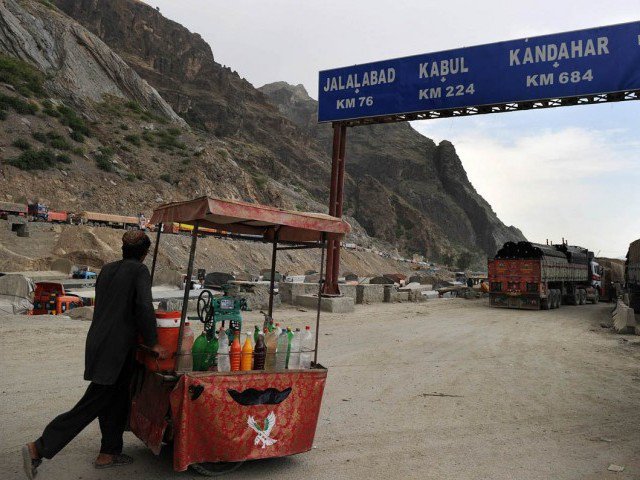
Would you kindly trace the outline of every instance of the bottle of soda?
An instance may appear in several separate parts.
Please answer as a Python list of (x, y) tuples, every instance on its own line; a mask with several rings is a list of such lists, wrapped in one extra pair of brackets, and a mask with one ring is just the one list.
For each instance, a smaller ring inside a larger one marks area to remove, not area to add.
[(190, 327), (190, 323), (186, 322), (184, 325), (183, 335), (181, 348), (177, 360), (176, 371), (183, 372), (188, 372), (193, 370), (192, 350), (195, 339), (194, 331)]
[(279, 336), (278, 335), (276, 358), (276, 370), (285, 370), (286, 366), (286, 361), (289, 339), (286, 331), (283, 327)]
[(253, 335), (253, 340), (254, 340), (253, 344), (254, 346), (257, 344), (259, 333), (260, 335), (260, 330), (258, 326), (259, 325), (255, 325)]
[(234, 338), (232, 343), (230, 347), (230, 352), (229, 354), (231, 371), (239, 371), (241, 367), (241, 356), (242, 348), (240, 344), (240, 331), (236, 330), (234, 333)]
[(221, 327), (218, 339), (218, 348), (217, 359), (218, 371), (222, 372), (226, 372), (230, 371), (229, 343), (226, 331)]
[(207, 345), (205, 349), (205, 355), (204, 360), (202, 364), (202, 370), (209, 371), (213, 371), (217, 365), (217, 355), (219, 347), (218, 339), (214, 335), (212, 339), (208, 341)]
[(248, 371), (252, 370), (253, 358), (253, 347), (251, 341), (251, 332), (248, 332), (241, 352), (241, 365), (240, 369), (243, 371)]
[(315, 349), (315, 344), (313, 335), (311, 332), (310, 326), (306, 326), (304, 333), (302, 331), (300, 364), (300, 368), (309, 370), (313, 356), (313, 352)]
[(300, 329), (296, 328), (293, 338), (291, 342), (291, 353), (289, 362), (288, 367), (290, 369), (300, 369), (300, 363), (301, 345), (302, 337)]
[(272, 330), (274, 331), (270, 331), (265, 335), (266, 351), (265, 370), (270, 371), (275, 370), (276, 366), (276, 357), (278, 340), (278, 336), (279, 330), (277, 329)]
[(253, 370), (264, 370), (267, 350), (265, 343), (264, 334), (260, 331), (258, 337), (254, 350), (254, 363)]
[(193, 371), (203, 371), (207, 369), (203, 367), (206, 356), (206, 350), (209, 342), (208, 342), (205, 331), (202, 334), (198, 336), (194, 342), (192, 349), (193, 367)]
[(287, 332), (288, 341), (286, 359), (286, 363), (285, 368), (288, 369), (289, 367), (290, 358), (292, 343), (293, 337), (294, 335), (290, 327), (287, 327), (286, 334)]

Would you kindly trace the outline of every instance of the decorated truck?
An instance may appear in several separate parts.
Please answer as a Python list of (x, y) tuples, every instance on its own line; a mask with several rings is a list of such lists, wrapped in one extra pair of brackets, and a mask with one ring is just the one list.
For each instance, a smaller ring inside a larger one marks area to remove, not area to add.
[(565, 243), (548, 245), (529, 242), (507, 242), (488, 263), (488, 270), (490, 305), (494, 307), (546, 310), (559, 307), (563, 304), (582, 305), (589, 301), (595, 303), (599, 302), (599, 290), (601, 285), (599, 265), (594, 261), (594, 253), (585, 248), (576, 246), (570, 246)]
[(636, 314), (640, 313), (640, 238), (631, 243), (626, 257), (625, 268), (625, 279), (626, 285), (629, 295), (629, 306), (634, 309)]

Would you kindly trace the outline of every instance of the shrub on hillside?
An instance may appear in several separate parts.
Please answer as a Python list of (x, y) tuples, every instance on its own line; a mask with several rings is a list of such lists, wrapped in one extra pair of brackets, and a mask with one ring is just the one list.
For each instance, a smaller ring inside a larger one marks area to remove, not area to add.
[(20, 149), (24, 151), (32, 149), (31, 148), (31, 144), (26, 140), (22, 138), (18, 138), (12, 142), (12, 146), (13, 146)]
[(44, 75), (38, 70), (27, 63), (14, 57), (9, 56), (4, 54), (0, 54), (0, 82), (7, 83), (13, 85), (19, 93), (29, 96), (33, 95), (40, 96), (44, 95), (43, 85)]
[(50, 150), (44, 149), (42, 150), (27, 150), (23, 152), (17, 157), (9, 160), (9, 164), (23, 170), (46, 170), (52, 168), (58, 163), (70, 163), (71, 159), (66, 155), (56, 155)]
[(32, 103), (25, 101), (20, 98), (15, 96), (7, 95), (0, 93), (0, 109), (6, 110), (10, 108), (14, 110), (18, 113), (25, 114), (35, 114), (38, 110), (38, 106)]

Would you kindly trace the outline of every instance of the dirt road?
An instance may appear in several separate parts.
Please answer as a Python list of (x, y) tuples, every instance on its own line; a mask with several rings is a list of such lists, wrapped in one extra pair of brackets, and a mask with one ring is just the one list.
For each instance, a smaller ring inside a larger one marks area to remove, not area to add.
[[(358, 307), (354, 315), (324, 315), (320, 355), (322, 363), (329, 367), (329, 376), (313, 451), (294, 457), (247, 463), (226, 478), (341, 479), (383, 478), (458, 479), (640, 479), (640, 337), (616, 335), (599, 327), (609, 309), (608, 305), (567, 306), (557, 310), (534, 312), (490, 309), (485, 302), (453, 299), (419, 304), (388, 304)], [(0, 479), (23, 479), (18, 452), (21, 443), (36, 437), (49, 419), (73, 405), (85, 390), (82, 374), (84, 337), (89, 323), (66, 320), (42, 320), (26, 317), (0, 320), (0, 363), (2, 368), (0, 410)], [(193, 472), (173, 473), (169, 453), (155, 458), (131, 433), (126, 434), (125, 452), (135, 457), (136, 463), (116, 471), (95, 471), (91, 464), (100, 441), (96, 422), (54, 459), (43, 464), (41, 479), (60, 480), (203, 478)], [(278, 311), (279, 320), (297, 326), (312, 322), (313, 313), (291, 309)], [(621, 474), (606, 471), (611, 463), (626, 467)], [(251, 312), (248, 325), (258, 318)]]

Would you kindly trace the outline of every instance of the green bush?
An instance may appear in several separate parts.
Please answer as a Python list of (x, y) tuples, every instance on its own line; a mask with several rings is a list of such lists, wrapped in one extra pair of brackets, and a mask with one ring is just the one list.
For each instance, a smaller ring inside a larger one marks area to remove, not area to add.
[(130, 143), (136, 146), (141, 146), (141, 139), (139, 135), (131, 134), (124, 136), (125, 140)]
[(136, 179), (136, 175), (130, 173), (126, 175), (125, 179), (130, 182), (134, 182)]
[(256, 174), (252, 176), (257, 187), (261, 189), (266, 185), (268, 180), (267, 177), (261, 174)]
[(49, 139), (49, 145), (54, 148), (60, 150), (71, 150), (71, 145), (60, 135), (53, 131), (49, 131), (47, 134), (47, 138)]
[(47, 143), (48, 139), (46, 133), (37, 131), (32, 133), (32, 137), (36, 140), (42, 143)]
[(177, 136), (181, 131), (177, 129), (174, 128), (165, 130), (156, 133), (157, 144), (160, 149), (171, 149), (175, 148), (183, 150), (187, 148), (186, 144), (180, 141)]
[(31, 150), (26, 150), (17, 157), (9, 160), (8, 163), (23, 170), (44, 170), (54, 167), (60, 159), (49, 149), (37, 150), (39, 151)]
[(62, 116), (61, 123), (70, 127), (74, 131), (78, 132), (85, 136), (90, 136), (90, 131), (88, 126), (82, 117), (79, 116), (75, 111), (68, 107), (64, 105), (58, 106), (58, 111)]
[(113, 149), (109, 147), (101, 147), (99, 152), (96, 156), (96, 163), (99, 168), (105, 171), (109, 172), (113, 172), (115, 169), (113, 162), (111, 160), (113, 153)]
[(83, 156), (84, 154), (84, 149), (81, 147), (74, 147), (71, 149), (72, 153), (73, 153), (79, 156)]
[(85, 142), (84, 141), (85, 138), (83, 134), (78, 131), (74, 130), (69, 134), (69, 135), (71, 139), (79, 143)]
[(61, 163), (69, 164), (71, 163), (71, 159), (69, 155), (67, 154), (59, 154), (56, 156), (56, 160)]
[(129, 128), (127, 124), (121, 123), (123, 124), (120, 124), (119, 128), (122, 130), (129, 130)]
[(143, 113), (144, 111), (140, 105), (136, 102), (132, 101), (128, 101), (124, 104), (128, 109), (136, 113)]
[(29, 150), (31, 149), (31, 145), (27, 140), (20, 138), (17, 139), (12, 142), (13, 146), (20, 149), (24, 151)]
[(23, 100), (15, 96), (7, 95), (0, 93), (0, 109), (7, 109), (11, 108), (18, 113), (25, 114), (35, 114), (38, 110), (38, 106), (32, 103)]
[(155, 140), (154, 136), (152, 132), (148, 130), (144, 130), (142, 134), (142, 138), (147, 142), (150, 144), (153, 144)]
[(53, 103), (49, 100), (47, 99), (42, 102), (43, 110), (43, 112), (47, 115), (53, 117), (59, 117), (62, 115), (57, 110)]
[(168, 183), (172, 183), (172, 181), (170, 175), (165, 173), (165, 174), (160, 175), (160, 179)]
[(18, 92), (26, 96), (34, 95), (39, 96), (44, 95), (43, 85), (44, 77), (43, 73), (22, 60), (2, 54), (0, 54), (0, 82), (8, 83), (14, 86)]

